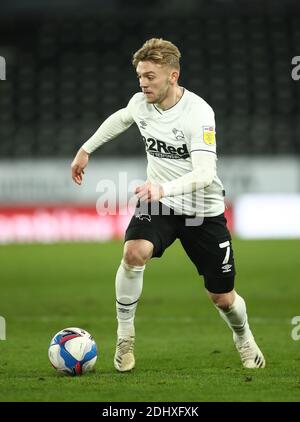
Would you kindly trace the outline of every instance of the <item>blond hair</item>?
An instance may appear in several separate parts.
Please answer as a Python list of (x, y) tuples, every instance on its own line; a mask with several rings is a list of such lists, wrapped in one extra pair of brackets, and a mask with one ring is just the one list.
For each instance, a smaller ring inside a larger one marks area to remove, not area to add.
[(144, 44), (139, 50), (135, 52), (132, 59), (132, 64), (134, 65), (135, 69), (140, 61), (151, 61), (157, 64), (166, 65), (173, 68), (180, 69), (179, 61), (181, 56), (179, 49), (171, 42), (160, 38), (154, 38), (147, 40)]

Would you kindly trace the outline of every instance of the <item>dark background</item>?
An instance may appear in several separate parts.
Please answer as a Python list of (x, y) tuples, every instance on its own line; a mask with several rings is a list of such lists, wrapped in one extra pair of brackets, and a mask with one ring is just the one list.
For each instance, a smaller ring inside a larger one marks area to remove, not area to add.
[[(222, 155), (273, 155), (300, 154), (300, 83), (291, 79), (292, 57), (300, 54), (300, 6), (298, 1), (254, 0), (171, 1), (153, 0), (148, 4), (135, 1), (74, 0), (30, 1), (6, 0), (1, 2), (0, 23), (0, 53), (7, 61), (6, 81), (0, 81), (0, 158), (53, 157), (72, 157), (80, 145), (91, 136), (105, 118), (118, 109), (125, 106), (132, 95), (140, 89), (131, 62), (131, 55), (150, 37), (162, 37), (176, 43), (182, 54), (182, 70), (180, 84), (204, 98), (216, 111), (218, 151)], [(143, 154), (143, 145), (134, 138), (140, 138), (137, 129), (133, 127), (118, 139), (102, 147), (101, 154), (120, 156)]]

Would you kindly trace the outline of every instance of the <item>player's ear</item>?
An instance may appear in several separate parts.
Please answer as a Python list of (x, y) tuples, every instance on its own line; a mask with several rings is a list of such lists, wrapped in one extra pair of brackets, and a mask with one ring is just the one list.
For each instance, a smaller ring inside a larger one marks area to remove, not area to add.
[(173, 84), (177, 82), (179, 77), (179, 70), (173, 69), (171, 72), (170, 76), (170, 80)]

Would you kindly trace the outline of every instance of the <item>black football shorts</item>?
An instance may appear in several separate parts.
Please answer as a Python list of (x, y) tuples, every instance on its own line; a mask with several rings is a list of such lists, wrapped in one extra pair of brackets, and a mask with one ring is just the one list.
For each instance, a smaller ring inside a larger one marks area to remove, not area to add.
[(213, 293), (226, 293), (231, 291), (234, 287), (235, 266), (231, 240), (231, 236), (226, 224), (227, 223), (224, 213), (214, 217), (206, 217), (202, 218), (176, 214), (173, 210), (159, 202), (150, 204), (142, 203), (138, 203), (137, 207), (126, 231), (125, 237), (125, 241), (131, 240), (142, 239), (150, 241), (154, 246), (152, 257), (161, 257), (166, 249), (177, 239), (179, 239), (184, 249), (191, 260), (197, 268), (199, 274), (204, 276), (204, 281), (206, 289)]

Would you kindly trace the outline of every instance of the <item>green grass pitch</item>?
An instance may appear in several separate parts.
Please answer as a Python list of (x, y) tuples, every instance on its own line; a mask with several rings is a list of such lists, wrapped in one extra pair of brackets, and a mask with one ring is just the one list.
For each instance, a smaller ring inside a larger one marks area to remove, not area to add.
[[(152, 402), (175, 401), (185, 402), (220, 401), (300, 401), (300, 341), (291, 340), (292, 317), (300, 314), (299, 299), (299, 260), (300, 240), (273, 241), (243, 241), (235, 239), (234, 246), (237, 268), (236, 289), (246, 299), (251, 327), (266, 357), (267, 367), (263, 370), (244, 370), (233, 345), (231, 333), (207, 298), (202, 282), (178, 242), (169, 248), (161, 259), (152, 260), (145, 271), (144, 290), (137, 312), (136, 325), (136, 368), (130, 373), (118, 374), (112, 364), (116, 337), (114, 278), (122, 253), (122, 243), (117, 241), (97, 244), (15, 245), (0, 247), (1, 278), (0, 313), (6, 320), (6, 341), (0, 341), (0, 401), (148, 401)], [(48, 343), (56, 331), (69, 326), (80, 326), (93, 334), (100, 350), (95, 372), (76, 378), (59, 375), (50, 365), (47, 355)]]

